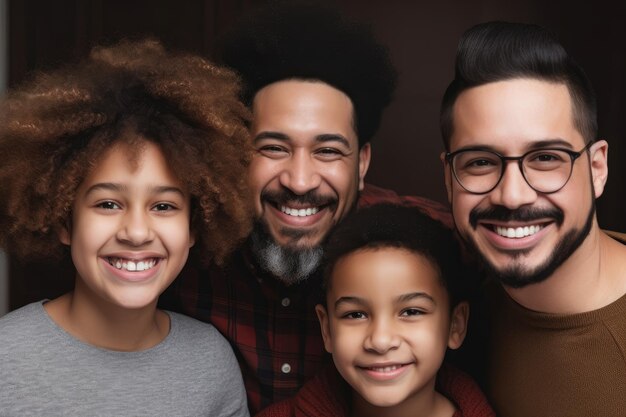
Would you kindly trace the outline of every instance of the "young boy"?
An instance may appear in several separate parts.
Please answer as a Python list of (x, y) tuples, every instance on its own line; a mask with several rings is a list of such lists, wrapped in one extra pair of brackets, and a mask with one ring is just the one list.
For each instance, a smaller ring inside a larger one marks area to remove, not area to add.
[(468, 302), (464, 301), (468, 278), (461, 269), (459, 252), (451, 232), (415, 208), (380, 205), (360, 210), (338, 226), (329, 239), (326, 250), (325, 305), (316, 306), (326, 350), (332, 355), (335, 366), (324, 371), (304, 386), (295, 398), (275, 405), (263, 411), (260, 416), (366, 416), (423, 417), (495, 416), (476, 384), (467, 376), (450, 367), (441, 367), (447, 348), (458, 349), (464, 340), (469, 312)]
[(227, 341), (211, 326), (175, 313), (157, 310), (157, 298), (181, 271), (193, 245), (205, 259), (212, 258), (219, 262), (250, 231), (250, 205), (246, 197), (245, 172), (251, 153), (246, 127), (247, 112), (237, 99), (236, 76), (197, 57), (167, 54), (155, 40), (94, 49), (89, 59), (76, 66), (40, 76), (9, 95), (0, 108), (0, 150), (3, 160), (0, 172), (0, 247), (26, 259), (32, 256), (71, 256), (76, 270), (74, 291), (55, 299), (33, 303), (0, 318), (0, 415), (121, 416), (248, 416), (246, 397), (237, 361)]

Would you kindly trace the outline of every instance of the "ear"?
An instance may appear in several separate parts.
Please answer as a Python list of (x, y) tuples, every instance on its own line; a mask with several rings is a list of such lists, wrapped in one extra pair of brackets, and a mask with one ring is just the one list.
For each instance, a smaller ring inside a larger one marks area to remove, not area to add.
[(608, 178), (608, 143), (604, 140), (599, 140), (591, 146), (589, 151), (590, 157), (591, 174), (595, 198), (599, 198), (602, 194)]
[(450, 169), (448, 163), (446, 159), (446, 153), (445, 151), (440, 154), (440, 159), (443, 165), (444, 175), (444, 180), (447, 192), (448, 202), (450, 205), (452, 202), (452, 179)]
[(332, 345), (331, 341), (332, 341), (330, 334), (330, 327), (328, 315), (325, 307), (320, 304), (315, 305), (315, 309), (320, 325), (322, 336), (324, 343), (325, 349), (328, 353), (332, 353)]
[(195, 233), (193, 230), (190, 230), (189, 236), (188, 247), (190, 248), (194, 246), (196, 242), (196, 238)]
[(359, 191), (363, 190), (364, 186), (364, 179), (369, 167), (371, 156), (371, 147), (370, 143), (366, 143), (360, 148), (359, 153)]
[(71, 244), (71, 233), (68, 225), (61, 225), (63, 226), (57, 228), (57, 235), (59, 239), (60, 242), (65, 245), (70, 246)]
[(467, 326), (469, 315), (469, 303), (464, 301), (455, 306), (451, 314), (449, 337), (448, 338), (448, 347), (451, 349), (458, 349), (462, 344), (465, 338), (467, 330)]

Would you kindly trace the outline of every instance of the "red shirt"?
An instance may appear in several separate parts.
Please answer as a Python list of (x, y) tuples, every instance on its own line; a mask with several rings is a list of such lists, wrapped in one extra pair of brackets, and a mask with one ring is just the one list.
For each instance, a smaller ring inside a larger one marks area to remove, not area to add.
[[(222, 268), (212, 267), (204, 271), (200, 271), (190, 266), (184, 270), (162, 302), (162, 307), (180, 312), (212, 324), (230, 341), (240, 364), (248, 396), (248, 404), (252, 414), (271, 404), (294, 396), (302, 385), (319, 371), (323, 362), (329, 358), (324, 349), (319, 326), (314, 308), (321, 298), (320, 277), (314, 276), (299, 284), (288, 286), (256, 267), (246, 245), (234, 254), (227, 266)], [(359, 207), (385, 202), (420, 207), (434, 218), (452, 226), (450, 211), (441, 204), (419, 197), (401, 197), (392, 191), (367, 185), (359, 197)]]
[[(341, 377), (333, 366), (329, 366), (305, 384), (303, 388), (292, 398), (272, 405), (260, 412), (256, 417), (350, 417), (350, 404), (352, 396), (351, 388)], [(452, 417), (495, 417), (495, 413), (478, 386), (469, 376), (453, 367), (445, 365), (438, 371), (436, 386), (436, 391), (447, 397), (454, 405), (456, 410)]]

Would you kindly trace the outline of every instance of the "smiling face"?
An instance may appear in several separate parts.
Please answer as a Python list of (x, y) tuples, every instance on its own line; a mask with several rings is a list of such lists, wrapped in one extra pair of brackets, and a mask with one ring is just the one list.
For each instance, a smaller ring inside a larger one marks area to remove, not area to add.
[[(594, 205), (594, 197), (601, 195), (606, 177), (606, 142), (600, 140), (574, 162), (570, 179), (564, 187), (556, 192), (548, 194), (534, 191), (524, 179), (516, 162), (508, 162), (504, 175), (497, 187), (488, 193), (480, 195), (472, 194), (463, 189), (453, 177), (447, 164), (445, 168), (446, 184), (456, 226), (461, 236), (505, 285), (519, 287), (545, 280), (583, 244), (591, 229), (596, 227)], [(549, 147), (580, 151), (585, 145), (584, 139), (574, 126), (570, 95), (565, 85), (530, 79), (515, 79), (483, 85), (469, 89), (460, 94), (454, 106), (454, 129), (450, 144), (450, 152), (473, 147), (494, 151), (506, 156), (519, 156), (531, 150)]]
[[(404, 249), (384, 247), (373, 249), (361, 249), (338, 260), (333, 269), (327, 294), (327, 309), (318, 304), (317, 311), (327, 352), (332, 353), (336, 368), (355, 391), (355, 406), (400, 407), (404, 408), (421, 406), (433, 399), (435, 376), (442, 362), (447, 347), (458, 348), (463, 340), (467, 315), (467, 303), (460, 303), (451, 315), (447, 291), (440, 281), (439, 274), (428, 259), (421, 255)], [(395, 415), (390, 409), (388, 415)]]
[(324, 83), (296, 80), (288, 80), (270, 84), (256, 94), (253, 105), (254, 119), (252, 134), (257, 152), (250, 166), (249, 177), (254, 195), (256, 216), (265, 227), (273, 240), (279, 245), (296, 249), (318, 246), (334, 225), (347, 215), (354, 206), (369, 164), (370, 150), (368, 143), (360, 149), (353, 125), (353, 107), (349, 97), (340, 91)]
[(116, 145), (104, 154), (79, 187), (73, 206), (71, 229), (60, 232), (61, 241), (71, 247), (72, 258), (77, 271), (77, 280), (74, 297), (84, 297), (100, 304), (120, 307), (128, 309), (154, 308), (158, 297), (176, 277), (185, 263), (194, 240), (190, 233), (190, 198), (185, 189), (169, 169), (164, 157), (157, 145), (144, 141), (144, 148), (138, 151), (136, 161), (129, 157), (136, 149), (130, 150), (123, 145)]

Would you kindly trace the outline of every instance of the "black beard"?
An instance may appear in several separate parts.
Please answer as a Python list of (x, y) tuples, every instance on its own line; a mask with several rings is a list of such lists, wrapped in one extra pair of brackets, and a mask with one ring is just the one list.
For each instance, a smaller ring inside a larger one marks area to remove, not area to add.
[[(468, 247), (481, 262), (488, 274), (505, 286), (513, 288), (520, 288), (545, 281), (573, 254), (588, 236), (592, 226), (595, 213), (595, 201), (593, 200), (585, 223), (581, 229), (574, 229), (568, 232), (557, 244), (549, 258), (542, 264), (531, 270), (526, 269), (518, 265), (514, 265), (499, 269), (480, 252), (474, 240), (468, 236), (461, 236)], [(558, 226), (562, 225), (564, 216), (561, 210), (555, 209), (547, 210), (527, 209), (509, 210), (503, 207), (497, 207), (493, 209), (484, 211), (474, 210), (470, 213), (470, 224), (475, 230), (479, 219), (514, 220), (530, 221), (541, 218), (554, 218)], [(529, 251), (519, 251), (516, 257), (521, 256)]]
[(267, 230), (266, 226), (262, 223), (257, 221), (252, 232), (250, 241), (252, 252), (259, 266), (264, 270), (270, 273), (285, 284), (290, 285), (304, 281), (316, 273), (321, 263), (323, 255), (323, 250), (321, 245), (310, 247), (283, 246), (275, 242)]

